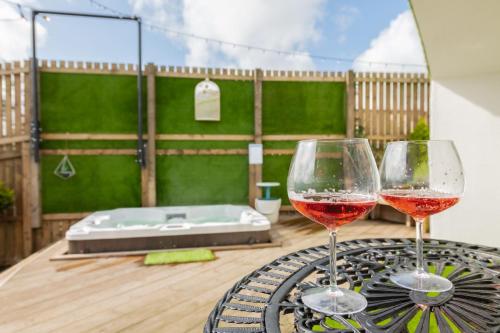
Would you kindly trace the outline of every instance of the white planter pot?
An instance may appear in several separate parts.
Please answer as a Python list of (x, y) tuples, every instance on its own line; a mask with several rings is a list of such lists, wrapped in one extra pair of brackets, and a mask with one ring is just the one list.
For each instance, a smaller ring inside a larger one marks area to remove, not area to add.
[(273, 199), (269, 200), (259, 199), (255, 199), (255, 208), (256, 210), (267, 218), (268, 218), (271, 223), (274, 223), (278, 221), (279, 217), (279, 212), (281, 205), (281, 199)]

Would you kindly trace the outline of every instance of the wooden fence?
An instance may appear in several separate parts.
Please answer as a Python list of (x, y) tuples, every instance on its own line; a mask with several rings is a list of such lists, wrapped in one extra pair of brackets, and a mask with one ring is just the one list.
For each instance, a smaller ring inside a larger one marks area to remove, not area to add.
[(423, 74), (395, 73), (355, 73), (355, 124), (371, 142), (373, 148), (380, 149), (389, 141), (406, 139), (413, 129), (420, 118), (428, 120), (429, 102), (429, 79)]
[[(213, 140), (228, 141), (247, 141), (259, 143), (266, 141), (292, 141), (307, 138), (331, 138), (363, 136), (370, 140), (374, 149), (381, 150), (386, 142), (406, 138), (420, 118), (428, 119), (429, 105), (429, 80), (422, 74), (373, 73), (298, 71), (278, 71), (215, 69), (157, 66), (149, 63), (145, 68), (148, 95), (144, 107), (147, 112), (148, 130), (144, 137), (147, 142), (147, 167), (141, 170), (141, 194), (143, 206), (156, 206), (156, 157), (160, 155), (248, 155), (247, 149), (156, 149), (156, 141), (182, 140), (191, 141)], [(10, 64), (4, 64), (0, 69), (0, 179), (16, 191), (15, 206), (0, 217), (0, 265), (11, 264), (32, 252), (62, 237), (71, 224), (89, 213), (83, 212), (41, 215), (39, 165), (32, 162), (29, 137), (30, 115), (29, 62)], [(252, 80), (254, 84), (254, 135), (232, 135), (156, 134), (155, 81), (157, 77), (205, 78), (235, 80)], [(262, 83), (265, 81), (346, 82), (346, 134), (304, 135), (262, 135)], [(40, 61), (40, 72), (136, 75), (134, 65), (72, 62)], [(43, 140), (136, 140), (137, 136), (133, 134), (59, 133), (42, 133)], [(41, 154), (108, 155), (135, 155), (134, 149), (44, 149)], [(262, 178), (262, 165), (252, 165), (249, 169), (249, 200), (250, 204), (258, 194), (254, 184)], [(265, 149), (264, 155), (292, 155), (293, 149)]]
[(30, 87), (29, 62), (23, 63), (16, 62), (4, 64), (0, 69), (0, 180), (8, 187), (15, 191), (14, 206), (0, 215), (0, 265), (10, 265), (31, 253), (33, 246), (33, 226), (37, 224), (31, 218), (39, 218), (40, 212), (38, 203), (35, 198), (35, 205), (32, 205), (32, 197), (37, 195), (38, 183), (31, 178), (38, 172), (38, 167), (34, 165), (30, 157), (29, 133), (30, 129)]

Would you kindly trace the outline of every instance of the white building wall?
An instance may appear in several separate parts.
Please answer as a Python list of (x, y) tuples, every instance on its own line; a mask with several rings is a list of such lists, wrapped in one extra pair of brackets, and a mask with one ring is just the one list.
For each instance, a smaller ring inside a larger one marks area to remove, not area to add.
[(466, 181), (465, 196), (455, 207), (432, 217), (430, 226), (432, 238), (445, 239), (500, 247), (500, 72), (491, 74), (479, 74), (466, 76), (441, 78), (431, 81), (431, 103), (430, 122), (432, 139), (450, 139), (454, 140), (463, 162)]

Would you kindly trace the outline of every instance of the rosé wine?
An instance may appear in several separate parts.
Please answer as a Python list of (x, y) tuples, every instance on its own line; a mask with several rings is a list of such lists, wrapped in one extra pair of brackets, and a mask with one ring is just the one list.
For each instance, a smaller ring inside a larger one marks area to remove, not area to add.
[(341, 226), (349, 223), (366, 214), (375, 206), (376, 202), (375, 197), (360, 195), (336, 193), (320, 193), (316, 194), (300, 194), (291, 196), (290, 200), (292, 204), (300, 213), (313, 221), (323, 225), (330, 230), (334, 230)]
[(454, 205), (460, 200), (459, 196), (428, 190), (424, 191), (406, 190), (389, 190), (381, 193), (380, 196), (389, 204), (396, 209), (413, 217), (421, 219), (445, 210)]

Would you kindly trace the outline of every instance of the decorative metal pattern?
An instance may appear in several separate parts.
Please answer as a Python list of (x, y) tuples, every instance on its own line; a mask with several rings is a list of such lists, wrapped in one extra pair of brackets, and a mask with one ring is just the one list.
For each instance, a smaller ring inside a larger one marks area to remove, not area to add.
[(56, 168), (54, 172), (55, 175), (65, 180), (70, 178), (77, 174), (74, 167), (66, 154), (63, 158), (60, 162)]
[(339, 243), (338, 264), (338, 284), (359, 291), (368, 299), (368, 309), (350, 317), (328, 317), (312, 311), (303, 305), (300, 298), (301, 292), (311, 287), (328, 284), (328, 248), (323, 246), (301, 250), (279, 258), (246, 276), (233, 286), (217, 304), (208, 319), (204, 332), (224, 333), (319, 332), (334, 333), (355, 332), (500, 332), (500, 249), (441, 240), (425, 240), (424, 253), (428, 270), (448, 277), (455, 285), (451, 291), (439, 294), (410, 292), (391, 283), (388, 278), (391, 272), (411, 268), (415, 262), (414, 239), (364, 239)]

